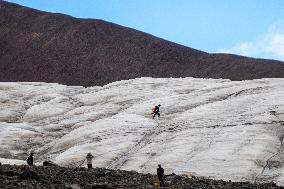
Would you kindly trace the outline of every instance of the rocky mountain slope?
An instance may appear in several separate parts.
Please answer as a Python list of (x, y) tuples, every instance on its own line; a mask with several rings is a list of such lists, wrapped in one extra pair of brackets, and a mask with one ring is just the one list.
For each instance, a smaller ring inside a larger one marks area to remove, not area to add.
[[(2, 165), (0, 168), (0, 188), (5, 189), (25, 189), (27, 188), (46, 189), (54, 188), (67, 189), (138, 189), (155, 188), (154, 184), (157, 179), (156, 176), (149, 174), (141, 174), (134, 171), (108, 170), (109, 169), (97, 168), (93, 169), (79, 168), (74, 169), (59, 167), (40, 167), (42, 166), (34, 167), (20, 166)], [(220, 180), (213, 180), (195, 177), (189, 178), (186, 176), (180, 176), (173, 174), (165, 176), (165, 180), (166, 188), (171, 189), (196, 189), (198, 188), (211, 189), (279, 189), (284, 188), (276, 186), (274, 183), (260, 184), (253, 184), (245, 182), (227, 182)]]
[(88, 86), (101, 85), (120, 80), (133, 78), (146, 77), (187, 77), (189, 76), (203, 78), (228, 78), (234, 80), (244, 80), (244, 79), (284, 77), (284, 64), (278, 61), (248, 58), (234, 55), (224, 54), (210, 54), (180, 45), (161, 39), (145, 33), (100, 20), (92, 19), (79, 19), (60, 14), (54, 14), (35, 10), (10, 3), (4, 1), (0, 1), (0, 81), (36, 81), (53, 82), (70, 85), (77, 85)]

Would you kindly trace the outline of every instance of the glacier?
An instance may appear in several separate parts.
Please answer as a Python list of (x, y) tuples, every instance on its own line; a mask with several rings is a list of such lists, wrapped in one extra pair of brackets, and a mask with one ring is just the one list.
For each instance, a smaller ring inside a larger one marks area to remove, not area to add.
[[(236, 181), (263, 182), (273, 181), (281, 185), (284, 185), (284, 149), (283, 145), (284, 133), (284, 79), (261, 79), (241, 81), (233, 81), (225, 79), (169, 78), (150, 78), (146, 77), (114, 82), (104, 86), (85, 87), (79, 86), (69, 86), (53, 83), (29, 82), (0, 82), (0, 162), (12, 164), (24, 164), (29, 153), (34, 151), (36, 164), (40, 164), (46, 160), (50, 160), (62, 166), (70, 167), (85, 166), (80, 163), (84, 160), (87, 153), (91, 152), (95, 157), (93, 161), (94, 166), (114, 169), (133, 170), (144, 173), (155, 173), (157, 164), (162, 164), (167, 174), (173, 173)], [(160, 112), (162, 117), (152, 119), (151, 110), (156, 104), (161, 104)]]

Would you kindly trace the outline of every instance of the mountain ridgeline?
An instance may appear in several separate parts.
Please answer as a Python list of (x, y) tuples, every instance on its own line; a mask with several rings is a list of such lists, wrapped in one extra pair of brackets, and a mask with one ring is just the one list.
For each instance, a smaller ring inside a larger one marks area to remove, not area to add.
[(233, 80), (241, 80), (261, 78), (284, 78), (284, 64), (280, 61), (257, 59), (227, 54), (211, 54), (173, 43), (139, 31), (100, 20), (92, 19), (79, 19), (61, 14), (49, 13), (36, 10), (3, 1), (0, 1), (0, 81), (22, 81), (45, 82), (53, 82), (70, 85), (81, 85), (86, 86), (103, 85), (115, 81), (140, 77), (187, 77), (210, 78), (227, 78)]

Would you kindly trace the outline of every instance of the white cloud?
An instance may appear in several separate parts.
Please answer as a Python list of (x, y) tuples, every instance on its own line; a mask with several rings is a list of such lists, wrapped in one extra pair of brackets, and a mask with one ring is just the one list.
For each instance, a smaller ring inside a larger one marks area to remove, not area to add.
[(219, 49), (218, 52), (223, 53), (229, 53), (242, 55), (247, 56), (262, 58), (275, 59), (279, 60), (284, 61), (284, 21), (278, 21), (271, 25), (267, 31), (267, 32), (257, 37), (255, 40), (251, 41), (247, 41), (241, 42), (228, 49)]

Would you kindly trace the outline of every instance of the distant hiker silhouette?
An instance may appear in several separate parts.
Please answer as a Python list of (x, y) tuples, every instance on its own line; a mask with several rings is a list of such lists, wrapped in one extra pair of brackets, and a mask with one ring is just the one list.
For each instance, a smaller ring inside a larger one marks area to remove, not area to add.
[(31, 153), (29, 157), (26, 159), (28, 160), (26, 160), (28, 165), (32, 166), (33, 164), (33, 153)]
[(90, 153), (88, 153), (86, 157), (87, 161), (87, 164), (88, 168), (92, 168), (92, 159), (95, 157)]
[(159, 163), (157, 170), (157, 175), (160, 182), (160, 186), (162, 187), (166, 186), (164, 184), (163, 176), (164, 178), (164, 170)]
[(157, 114), (159, 118), (160, 117), (159, 108), (161, 106), (160, 103), (157, 107), (156, 105), (154, 109), (153, 107), (153, 111), (152, 114), (154, 114), (153, 116), (153, 120)]

